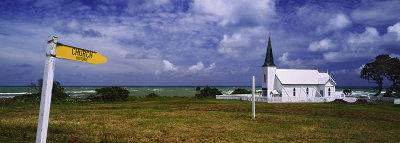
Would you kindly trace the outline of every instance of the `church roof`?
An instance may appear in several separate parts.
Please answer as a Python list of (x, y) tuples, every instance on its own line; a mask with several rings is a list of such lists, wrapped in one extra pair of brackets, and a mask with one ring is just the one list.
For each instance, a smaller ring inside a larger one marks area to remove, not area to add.
[(276, 75), (282, 84), (325, 84), (330, 80), (335, 84), (337, 83), (330, 77), (328, 73), (320, 73), (316, 70), (311, 70), (291, 69), (276, 69)]
[(273, 59), (272, 47), (271, 45), (270, 36), (268, 40), (268, 45), (266, 54), (265, 61), (262, 67), (271, 66), (275, 66)]

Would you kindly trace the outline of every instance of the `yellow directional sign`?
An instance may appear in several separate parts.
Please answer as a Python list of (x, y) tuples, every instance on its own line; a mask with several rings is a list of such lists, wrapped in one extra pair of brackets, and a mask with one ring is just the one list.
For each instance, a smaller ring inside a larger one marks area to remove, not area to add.
[(56, 57), (62, 58), (79, 61), (89, 63), (96, 64), (103, 63), (107, 62), (107, 58), (106, 58), (98, 53), (96, 52), (91, 51), (74, 47), (65, 45), (57, 42)]

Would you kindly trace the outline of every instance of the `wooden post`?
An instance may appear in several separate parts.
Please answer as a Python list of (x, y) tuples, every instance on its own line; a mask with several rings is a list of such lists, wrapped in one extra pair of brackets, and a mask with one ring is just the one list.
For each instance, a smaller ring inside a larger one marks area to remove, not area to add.
[(252, 76), (252, 119), (256, 118), (255, 117), (255, 76)]
[(51, 100), (54, 74), (55, 66), (55, 62), (56, 58), (55, 57), (56, 53), (57, 37), (51, 36), (53, 37), (49, 37), (47, 46), (46, 57), (43, 80), (41, 95), (40, 108), (38, 123), (36, 139), (36, 143), (46, 143), (48, 124), (49, 116)]

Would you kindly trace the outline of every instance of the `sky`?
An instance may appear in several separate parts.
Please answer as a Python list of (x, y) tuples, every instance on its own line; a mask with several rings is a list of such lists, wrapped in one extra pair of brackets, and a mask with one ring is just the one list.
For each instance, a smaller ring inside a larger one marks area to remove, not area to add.
[(80, 1), (76, 0), (1, 0), (0, 7), (0, 86), (25, 86), (43, 77), (47, 39), (51, 36), (57, 36), (60, 43), (98, 52), (107, 58), (109, 62), (102, 64), (91, 64), (57, 58), (54, 79), (65, 86), (231, 86), (251, 86), (251, 75), (256, 75), (256, 84), (261, 85), (261, 67), (264, 61), (269, 35), (271, 40), (275, 63), (278, 69), (312, 69), (329, 73), (339, 86), (373, 86), (376, 85), (358, 77), (363, 64), (373, 61), (378, 54), (388, 54), (392, 57), (400, 57), (400, 0), (379, 1), (367, 0), (308, 0), (294, 1), (272, 0), (135, 0), (131, 1), (115, 0)]

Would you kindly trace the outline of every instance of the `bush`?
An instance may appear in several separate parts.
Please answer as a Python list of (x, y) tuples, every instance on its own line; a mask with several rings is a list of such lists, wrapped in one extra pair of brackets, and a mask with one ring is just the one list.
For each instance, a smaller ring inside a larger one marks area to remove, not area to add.
[(24, 94), (21, 96), (15, 96), (13, 99), (13, 100), (21, 102), (30, 101), (35, 102), (39, 102), (40, 100), (41, 94), (39, 93), (33, 93), (31, 94)]
[[(95, 99), (105, 101), (126, 101), (128, 97), (130, 92), (129, 91), (125, 89), (120, 87), (115, 86), (113, 87), (107, 87), (99, 89), (96, 89), (96, 95), (100, 95), (99, 97), (95, 97)], [(93, 95), (92, 97), (89, 98), (93, 98)]]
[(200, 94), (196, 94), (195, 98), (196, 97), (198, 98), (209, 97), (214, 97), (214, 99), (216, 95), (222, 95), (222, 92), (216, 88), (212, 88), (208, 86), (204, 87), (206, 88), (200, 90)]
[(349, 89), (344, 89), (343, 92), (345, 95), (351, 95), (352, 93), (353, 92)]
[(239, 88), (235, 89), (232, 93), (233, 94), (251, 94), (251, 91), (241, 88)]
[[(27, 101), (40, 101), (42, 88), (43, 84), (43, 79), (39, 79), (37, 85), (34, 83), (32, 83), (28, 86), (35, 91), (31, 94), (25, 94), (21, 96), (17, 96), (13, 98), (16, 100), (22, 101), (20, 100)], [(52, 101), (69, 98), (69, 95), (65, 93), (65, 89), (61, 86), (60, 82), (56, 81), (53, 81), (52, 94)]]
[(99, 99), (95, 94), (91, 94), (87, 97), (85, 98), (88, 99), (91, 101), (95, 101)]
[(160, 97), (160, 96), (154, 93), (151, 93), (145, 96), (147, 98), (155, 98)]

